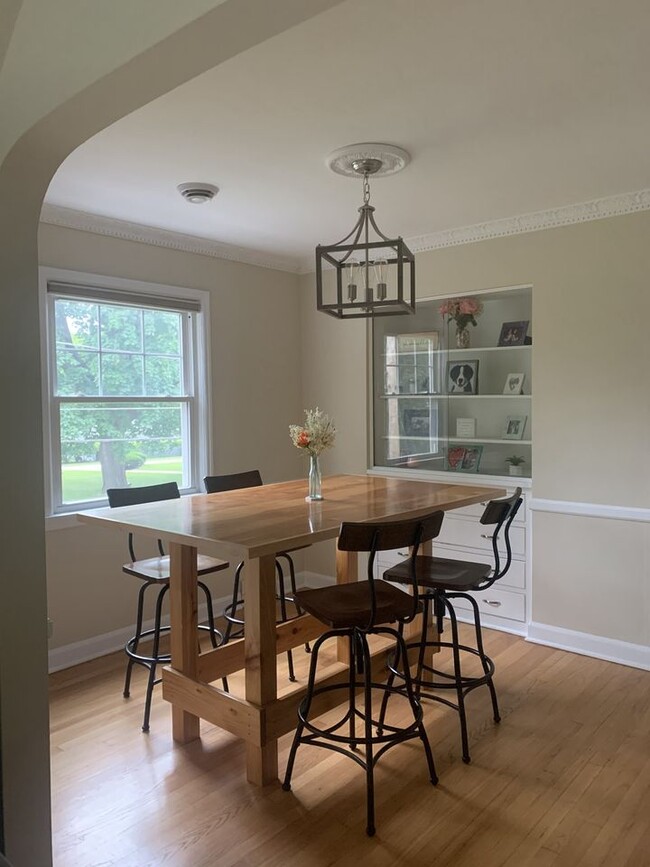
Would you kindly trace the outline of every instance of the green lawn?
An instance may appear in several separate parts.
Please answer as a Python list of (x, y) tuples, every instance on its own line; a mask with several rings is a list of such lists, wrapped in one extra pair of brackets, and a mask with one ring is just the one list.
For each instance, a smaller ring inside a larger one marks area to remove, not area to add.
[[(62, 470), (63, 502), (68, 504), (103, 498), (101, 466), (99, 462), (89, 463), (63, 464)], [(126, 475), (128, 483), (133, 486), (150, 485), (165, 482), (176, 481), (180, 486), (182, 482), (182, 460), (180, 456), (148, 459), (140, 468), (127, 471)]]

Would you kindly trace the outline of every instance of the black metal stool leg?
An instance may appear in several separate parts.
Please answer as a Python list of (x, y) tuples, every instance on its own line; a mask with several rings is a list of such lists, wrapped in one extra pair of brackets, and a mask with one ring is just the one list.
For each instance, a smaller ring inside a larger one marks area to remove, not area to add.
[(486, 657), (483, 646), (481, 625), (480, 620), (480, 614), (477, 602), (473, 597), (467, 596), (472, 604), (474, 612), (474, 623), (475, 627), (477, 648), (483, 669), (487, 679), (487, 685), (490, 692), (493, 710), (493, 717), (495, 724), (501, 721), (496, 693), (490, 669)]
[[(232, 601), (230, 605), (226, 607), (226, 612), (230, 609), (231, 615), (229, 615), (234, 617), (236, 611), (240, 604), (239, 595), (239, 591), (242, 571), (244, 566), (244, 562), (240, 562), (236, 568), (233, 585), (233, 592)], [(234, 624), (227, 613), (225, 614), (227, 623), (224, 635), (224, 644), (229, 642), (232, 636), (232, 632)]]
[[(402, 645), (398, 642), (396, 646), (395, 655), (391, 670), (386, 684), (388, 688), (384, 692), (382, 699), (380, 710), (378, 726), (378, 734), (382, 735), (389, 698), (391, 694), (389, 690), (393, 688), (394, 681), (396, 676), (395, 671), (399, 670), (400, 661), (402, 652)], [(403, 637), (404, 624), (400, 622), (397, 632), (398, 635)], [(405, 655), (406, 664), (408, 664), (408, 657)]]
[(419, 701), (422, 686), (425, 654), (428, 638), (429, 610), (430, 610), (430, 597), (426, 595), (423, 597), (424, 605), (422, 616), (422, 628), (416, 673), (415, 686), (415, 694)]
[(356, 652), (355, 648), (356, 642), (353, 632), (349, 638), (349, 699), (350, 719), (349, 723), (350, 741), (350, 748), (353, 752), (357, 750), (356, 729)]
[[(208, 615), (208, 622), (210, 639), (212, 645), (215, 649), (225, 643), (225, 638), (216, 628), (211, 594), (209, 588), (202, 582), (197, 582), (203, 591), (205, 596)], [(222, 678), (222, 685), (225, 692), (229, 692), (227, 677)], [(221, 640), (218, 640), (218, 635)]]
[[(139, 643), (142, 632), (142, 627), (144, 603), (144, 597), (146, 589), (154, 582), (147, 582), (141, 585), (138, 595), (138, 602), (136, 624), (136, 631), (133, 640), (133, 652), (137, 653)], [(130, 686), (132, 670), (134, 663), (134, 659), (129, 656), (126, 672), (123, 693), (124, 698), (130, 697)]]
[[(281, 566), (276, 558), (276, 569), (278, 577), (279, 589), (279, 595), (281, 614), (281, 622), (287, 622), (289, 618), (287, 614), (285, 585), (284, 578), (284, 574)], [(295, 682), (296, 680), (294, 669), (292, 650), (287, 650), (287, 657), (290, 682)]]
[(291, 787), (291, 779), (297, 750), (300, 743), (304, 727), (303, 719), (307, 719), (312, 702), (314, 689), (319, 650), (327, 636), (321, 636), (316, 642), (312, 651), (309, 675), (306, 695), (300, 705), (298, 715), (298, 723), (290, 751), (284, 780), (282, 786), (283, 790), (290, 791)]
[(360, 634), (360, 642), (363, 654), (364, 682), (364, 728), (366, 752), (366, 777), (367, 799), (367, 821), (366, 832), (368, 836), (374, 836), (375, 832), (374, 789), (374, 762), (372, 734), (372, 671), (369, 647), (365, 634)]
[(397, 634), (398, 651), (403, 655), (406, 662), (404, 675), (405, 689), (408, 698), (416, 721), (420, 718), (418, 729), (425, 751), (428, 767), (430, 779), (433, 785), (437, 785), (438, 781), (434, 760), (429, 741), (421, 716), (421, 707), (415, 694), (408, 664), (408, 660), (406, 643), (401, 632)]
[(159, 650), (161, 624), (162, 606), (163, 601), (166, 594), (169, 589), (169, 584), (165, 584), (161, 589), (158, 595), (156, 607), (152, 654), (152, 661), (150, 664), (150, 668), (146, 694), (144, 715), (142, 731), (148, 733), (153, 690), (155, 683), (155, 675)]
[(450, 618), (452, 630), (452, 648), (454, 667), (454, 673), (461, 730), (462, 754), (463, 761), (468, 764), (471, 760), (469, 752), (467, 726), (460, 656), (457, 618), (453, 606), (450, 601), (445, 598), (445, 604)]
[[(278, 557), (282, 557), (287, 561), (289, 569), (291, 591), (297, 614), (302, 615), (303, 611), (296, 597), (297, 591), (295, 568), (292, 557), (288, 553), (277, 554)], [(304, 646), (306, 653), (311, 653), (311, 648), (309, 642), (306, 642)]]

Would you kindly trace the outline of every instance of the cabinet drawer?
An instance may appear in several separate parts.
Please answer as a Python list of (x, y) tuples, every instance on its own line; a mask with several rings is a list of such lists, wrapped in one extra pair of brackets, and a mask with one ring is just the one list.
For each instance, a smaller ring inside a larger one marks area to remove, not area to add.
[[(496, 617), (501, 617), (522, 622), (526, 620), (525, 607), (525, 596), (515, 592), (511, 592), (497, 585), (487, 590), (470, 594), (478, 601), (480, 614), (489, 614)], [(472, 605), (464, 599), (450, 599), (457, 612), (472, 613)]]
[[(453, 509), (446, 513), (446, 519), (459, 516), (478, 519), (482, 516), (488, 501), (480, 502), (465, 507)], [(525, 524), (526, 507), (525, 496), (524, 501), (518, 512), (513, 524)], [(514, 493), (514, 489), (507, 489), (507, 496), (511, 496)]]
[[(437, 543), (452, 545), (464, 548), (475, 548), (481, 550), (492, 551), (491, 535), (494, 530), (494, 525), (483, 525), (474, 520), (466, 520), (445, 516), (440, 535), (434, 542), (434, 550)], [(525, 556), (525, 527), (513, 524), (510, 529), (510, 538), (513, 555)], [(505, 554), (505, 546), (500, 546), (499, 550)]]
[[(478, 552), (465, 552), (452, 549), (436, 544), (434, 551), (436, 557), (447, 559), (457, 559), (483, 563), (492, 566), (493, 560), (491, 555)], [(526, 585), (525, 576), (525, 561), (513, 559), (511, 566), (504, 578), (499, 580), (499, 586), (509, 587), (524, 590)], [(408, 556), (408, 552), (394, 550), (380, 552), (377, 556), (377, 577), (381, 577), (384, 571), (402, 560)]]

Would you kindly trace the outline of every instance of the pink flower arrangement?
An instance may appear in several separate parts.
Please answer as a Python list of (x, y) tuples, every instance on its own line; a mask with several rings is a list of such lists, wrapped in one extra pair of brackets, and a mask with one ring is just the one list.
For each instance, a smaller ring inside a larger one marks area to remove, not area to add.
[(449, 299), (440, 304), (439, 312), (444, 316), (448, 316), (450, 320), (454, 320), (459, 331), (465, 330), (470, 323), (474, 326), (478, 325), (475, 318), (483, 312), (483, 304), (475, 299), (468, 297), (463, 298)]

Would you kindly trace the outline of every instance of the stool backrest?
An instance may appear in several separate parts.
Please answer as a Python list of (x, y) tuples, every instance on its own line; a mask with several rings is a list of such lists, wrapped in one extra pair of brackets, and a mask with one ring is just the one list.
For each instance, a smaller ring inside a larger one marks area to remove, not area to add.
[[(494, 560), (495, 564), (494, 569), (487, 581), (481, 584), (481, 589), (487, 589), (496, 581), (504, 576), (511, 566), (512, 560), (512, 553), (509, 533), (511, 525), (523, 501), (521, 488), (517, 488), (511, 497), (499, 500), (493, 500), (488, 503), (479, 522), (484, 525), (494, 525), (495, 529), (491, 536)], [(500, 536), (502, 531), (506, 550), (506, 561), (502, 563), (499, 551)]]
[[(134, 487), (107, 489), (106, 493), (111, 508), (127, 506), (180, 498), (180, 492), (176, 482), (170, 482), (155, 485)], [(129, 554), (133, 563), (136, 559), (133, 542), (133, 533), (130, 531), (128, 539)], [(158, 538), (158, 546), (161, 557), (165, 554), (162, 542)]]
[(258, 486), (263, 484), (259, 470), (258, 469), (243, 472), (225, 475), (220, 475), (206, 476), (204, 479), (205, 488), (207, 493), (216, 493)]
[(419, 600), (416, 576), (416, 559), (420, 545), (435, 538), (439, 535), (444, 516), (443, 511), (436, 511), (428, 515), (403, 521), (379, 523), (366, 523), (346, 522), (341, 525), (338, 541), (339, 551), (369, 552), (367, 574), (370, 591), (371, 613), (369, 622), (366, 628), (370, 629), (374, 626), (376, 614), (376, 596), (374, 570), (376, 552), (404, 547), (410, 548), (409, 568), (413, 602), (411, 614), (402, 622), (411, 622), (417, 613)]

